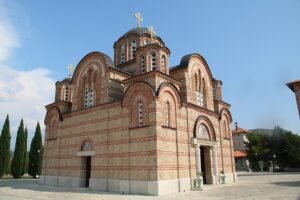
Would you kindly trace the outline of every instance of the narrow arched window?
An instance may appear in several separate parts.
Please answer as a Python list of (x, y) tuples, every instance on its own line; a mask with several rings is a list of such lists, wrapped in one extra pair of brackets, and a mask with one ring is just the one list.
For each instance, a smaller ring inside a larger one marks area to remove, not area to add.
[(68, 101), (69, 97), (69, 87), (66, 86), (64, 92), (64, 100), (67, 101)]
[(145, 62), (145, 58), (143, 55), (141, 58), (141, 74), (145, 73), (146, 71)]
[(88, 108), (89, 102), (89, 88), (87, 84), (85, 85), (84, 100), (84, 108)]
[(125, 45), (123, 45), (125, 44), (121, 45), (121, 64), (125, 63)]
[(223, 124), (223, 130), (224, 128), (223, 132), (225, 133), (223, 133), (225, 138), (229, 137), (227, 135), (227, 129), (226, 122), (224, 119)]
[(202, 107), (206, 107), (206, 83), (204, 78), (203, 77), (201, 83), (202, 83), (200, 87), (201, 87), (200, 90), (200, 106)]
[(171, 110), (170, 103), (171, 102), (167, 101), (165, 107), (165, 114), (166, 126), (169, 127), (171, 126)]
[(166, 58), (164, 54), (161, 59), (161, 70), (162, 72), (166, 72)]
[(89, 89), (89, 107), (93, 107), (94, 105), (94, 96), (95, 98), (94, 92), (94, 88), (93, 84), (92, 84)]
[(134, 53), (136, 49), (137, 46), (136, 41), (137, 40), (132, 40), (131, 43), (131, 59), (135, 58), (134, 57)]
[(140, 97), (137, 102), (137, 126), (143, 126), (144, 122), (144, 116), (143, 118), (144, 113), (142, 112), (144, 112), (143, 107), (143, 103)]
[(157, 66), (156, 63), (156, 55), (154, 52), (151, 56), (151, 63), (152, 71), (155, 71)]

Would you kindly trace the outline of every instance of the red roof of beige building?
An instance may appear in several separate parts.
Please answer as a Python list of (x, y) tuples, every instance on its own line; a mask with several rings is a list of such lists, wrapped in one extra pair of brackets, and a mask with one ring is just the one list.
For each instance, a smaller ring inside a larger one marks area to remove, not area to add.
[(235, 150), (234, 153), (234, 157), (246, 157), (247, 155), (247, 153), (243, 151), (237, 150)]

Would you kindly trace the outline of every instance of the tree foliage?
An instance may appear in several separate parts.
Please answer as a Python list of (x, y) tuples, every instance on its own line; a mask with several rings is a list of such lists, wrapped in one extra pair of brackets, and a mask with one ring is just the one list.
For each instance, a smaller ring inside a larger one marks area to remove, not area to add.
[(9, 170), (10, 156), (10, 140), (11, 138), (10, 133), (9, 116), (7, 115), (5, 122), (3, 126), (0, 138), (0, 176), (1, 178), (4, 174), (8, 174)]
[(273, 130), (271, 134), (253, 133), (248, 135), (249, 143), (245, 143), (248, 148), (248, 156), (249, 160), (252, 164), (252, 170), (258, 170), (258, 161), (261, 160), (265, 162), (272, 161), (281, 168), (290, 167), (300, 168), (300, 136), (291, 132), (283, 130), (277, 125)]
[(14, 154), (12, 163), (11, 168), (11, 172), (14, 178), (19, 178), (23, 175), (24, 161), (24, 154), (25, 148), (24, 150), (25, 144), (25, 138), (24, 127), (23, 118), (20, 123), (20, 125), (17, 132), (17, 136), (16, 141)]
[(40, 175), (41, 171), (42, 157), (42, 139), (40, 125), (41, 124), (37, 123), (35, 134), (33, 138), (32, 139), (30, 148), (29, 157), (28, 173), (35, 178), (38, 176), (36, 175)]
[(28, 132), (27, 128), (25, 128), (24, 135), (24, 159), (23, 157), (24, 161), (22, 175), (24, 175), (27, 171), (27, 170), (28, 161), (27, 156), (28, 158), (27, 153), (28, 155), (27, 150), (27, 144)]

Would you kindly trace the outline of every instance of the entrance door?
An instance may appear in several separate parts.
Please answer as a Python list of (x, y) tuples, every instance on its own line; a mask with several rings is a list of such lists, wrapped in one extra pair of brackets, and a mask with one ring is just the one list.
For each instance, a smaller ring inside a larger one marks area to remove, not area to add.
[(202, 145), (200, 148), (201, 152), (201, 171), (203, 174), (203, 183), (206, 184), (206, 176), (205, 161), (205, 149)]
[(86, 157), (86, 170), (85, 183), (85, 187), (89, 187), (89, 182), (91, 174), (91, 156), (87, 156), (89, 157)]

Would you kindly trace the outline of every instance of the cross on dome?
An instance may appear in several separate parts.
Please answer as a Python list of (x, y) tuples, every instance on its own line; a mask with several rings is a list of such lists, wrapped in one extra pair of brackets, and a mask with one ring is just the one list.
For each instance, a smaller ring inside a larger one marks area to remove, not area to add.
[(137, 12), (136, 14), (135, 12), (135, 16), (138, 24), (139, 29), (141, 26), (141, 22), (143, 22), (143, 20), (140, 13), (141, 12)]
[(154, 38), (156, 33), (155, 32), (153, 26), (150, 26), (148, 29), (149, 32), (151, 36), (151, 40), (152, 39)]

